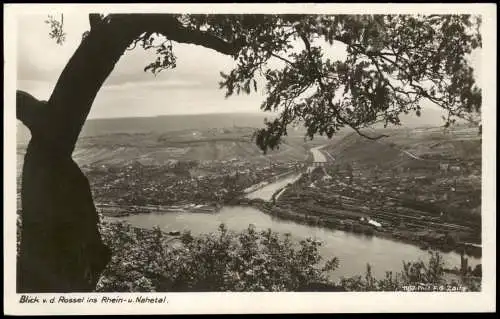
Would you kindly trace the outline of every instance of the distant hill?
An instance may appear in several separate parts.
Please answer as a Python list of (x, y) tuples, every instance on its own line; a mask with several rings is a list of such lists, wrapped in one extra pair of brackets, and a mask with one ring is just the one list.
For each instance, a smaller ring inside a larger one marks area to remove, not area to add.
[[(106, 134), (82, 137), (78, 140), (73, 157), (78, 164), (83, 165), (99, 163), (104, 164), (125, 165), (136, 162), (146, 165), (161, 165), (169, 161), (175, 160), (220, 161), (243, 160), (252, 162), (297, 161), (306, 161), (310, 155), (309, 148), (318, 145), (324, 144), (327, 140), (318, 138), (313, 141), (305, 141), (303, 135), (293, 134), (285, 137), (279, 149), (269, 151), (265, 156), (252, 139), (255, 128), (249, 127), (229, 127), (204, 129), (194, 128), (158, 133), (157, 131), (144, 133), (131, 130), (127, 133), (110, 133), (108, 129)], [(25, 145), (19, 144), (17, 149), (18, 157), (18, 170), (21, 169)]]
[(464, 125), (458, 125), (447, 131), (440, 127), (385, 129), (365, 130), (364, 132), (372, 136), (379, 134), (385, 134), (389, 136), (378, 140), (369, 140), (353, 132), (325, 148), (335, 159), (337, 163), (356, 163), (360, 165), (385, 167), (389, 168), (401, 166), (405, 167), (427, 163), (434, 165), (439, 162), (468, 161), (481, 162), (481, 139), (476, 128), (470, 128)]
[[(84, 137), (104, 135), (118, 133), (162, 133), (187, 129), (197, 129), (202, 130), (214, 128), (247, 127), (257, 128), (264, 127), (264, 118), (272, 118), (273, 114), (245, 113), (222, 113), (220, 114), (173, 115), (150, 117), (119, 118), (101, 119), (90, 119), (86, 121), (80, 136)], [(17, 135), (18, 143), (26, 143), (30, 138), (29, 130), (18, 121), (18, 126)]]
[(425, 127), (432, 127), (441, 126), (444, 124), (444, 120), (441, 118), (446, 114), (443, 110), (435, 108), (427, 107), (422, 109), (420, 117), (415, 114), (416, 113), (402, 114), (400, 115), (400, 119), (403, 126), (408, 128)]
[(151, 132), (159, 133), (189, 129), (193, 129), (204, 130), (214, 128), (247, 127), (253, 127), (258, 128), (264, 126), (264, 119), (270, 117), (270, 115), (255, 114), (249, 113), (224, 113), (222, 114), (206, 114), (184, 115), (174, 115), (151, 117), (121, 118), (109, 119), (98, 119), (88, 120), (82, 132), (82, 136), (94, 136), (112, 133), (153, 133)]
[[(312, 141), (304, 142), (304, 128), (291, 129), (280, 149), (271, 152), (265, 157), (250, 137), (256, 128), (263, 127), (266, 114), (208, 114), (204, 115), (184, 115), (135, 118), (97, 119), (87, 120), (73, 156), (79, 164), (102, 163), (126, 163), (138, 160), (145, 164), (160, 164), (170, 159), (185, 160), (217, 160), (246, 159), (251, 161), (288, 160), (305, 161), (309, 155), (308, 148), (316, 145), (331, 144), (325, 149), (340, 163), (345, 162), (392, 167), (419, 164), (412, 156), (434, 159), (481, 159), (481, 141), (476, 131), (465, 127), (460, 127), (447, 134), (443, 134), (442, 128), (420, 125), (415, 121), (406, 127), (398, 128), (376, 129), (377, 133), (384, 133), (391, 136), (378, 141), (368, 140), (354, 133), (349, 129), (342, 129), (331, 142), (319, 136)], [(22, 157), (26, 143), (29, 139), (29, 131), (18, 122), (18, 170), (22, 164)]]
[[(271, 119), (277, 115), (270, 113), (217, 113), (215, 114), (175, 115), (170, 115), (151, 117), (118, 118), (102, 119), (90, 119), (86, 121), (80, 136), (84, 137), (97, 136), (118, 133), (162, 133), (187, 129), (194, 129), (203, 130), (215, 128), (247, 127), (256, 128), (264, 127), (264, 118)], [(443, 120), (441, 119), (442, 111), (431, 108), (426, 108), (418, 118), (415, 114), (401, 115), (402, 126), (410, 128), (423, 127), (433, 127), (443, 125)], [(19, 144), (26, 144), (29, 140), (30, 135), (28, 129), (18, 121), (17, 138)], [(290, 134), (302, 134), (306, 131), (302, 128), (296, 130), (290, 130)], [(384, 125), (376, 125), (375, 128), (380, 128)]]

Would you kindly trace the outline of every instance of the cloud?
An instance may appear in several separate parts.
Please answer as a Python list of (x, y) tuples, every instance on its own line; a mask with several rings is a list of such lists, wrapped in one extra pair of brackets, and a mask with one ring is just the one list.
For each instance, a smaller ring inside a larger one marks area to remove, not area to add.
[[(72, 13), (64, 15), (64, 30), (67, 34), (66, 41), (63, 45), (59, 45), (49, 37), (50, 27), (44, 22), (48, 15), (20, 15), (18, 19), (18, 79), (26, 80), (56, 81), (66, 64), (81, 42), (83, 32), (88, 30), (88, 17), (83, 14)], [(173, 49), (178, 61), (176, 69), (160, 73), (157, 78), (161, 80), (167, 77), (166, 72), (182, 79), (197, 77), (197, 82), (202, 82), (206, 79), (211, 80), (218, 77), (220, 71), (228, 69), (234, 61), (230, 58), (214, 51), (200, 46), (175, 43)], [(155, 52), (150, 50), (146, 51), (139, 47), (134, 50), (128, 51), (121, 57), (107, 81), (108, 84), (118, 84), (128, 82), (149, 82), (154, 76), (150, 73), (144, 72), (144, 67), (156, 59)]]
[(101, 118), (147, 116), (151, 116), (171, 114), (227, 113), (236, 112), (260, 112), (259, 107), (262, 101), (263, 97), (257, 94), (236, 96), (231, 97), (227, 99), (224, 98), (224, 91), (216, 89), (205, 88), (197, 86), (193, 88), (188, 86), (183, 86), (179, 87), (177, 83), (172, 86), (164, 86), (162, 82), (156, 83), (151, 82), (153, 89), (146, 83), (141, 83), (133, 87), (133, 89), (125, 89), (129, 85), (119, 86), (115, 86), (116, 90), (104, 88), (99, 92), (88, 118)]
[(101, 89), (108, 91), (117, 91), (128, 90), (145, 89), (160, 90), (168, 88), (188, 88), (201, 87), (203, 83), (196, 81), (174, 80), (158, 81), (154, 81), (140, 82), (125, 82), (118, 84), (114, 84), (106, 85)]

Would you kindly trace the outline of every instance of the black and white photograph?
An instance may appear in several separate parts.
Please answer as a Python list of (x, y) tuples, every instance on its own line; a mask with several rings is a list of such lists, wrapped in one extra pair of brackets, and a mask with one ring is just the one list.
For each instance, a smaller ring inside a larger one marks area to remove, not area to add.
[[(16, 310), (61, 313), (66, 306), (83, 312), (99, 309), (134, 312), (150, 305), (155, 313), (236, 312), (238, 293), (269, 303), (269, 312), (336, 312), (327, 305), (335, 299), (350, 312), (362, 311), (355, 298), (377, 309), (416, 309), (396, 298), (428, 299), (436, 295), (432, 308), (495, 311), (495, 247), (496, 103), (496, 5), (471, 4), (458, 6), (431, 4), (410, 5), (366, 4), (374, 9), (361, 11), (362, 5), (266, 4), (242, 6), (225, 4), (136, 6), (70, 5), (10, 5), (5, 17), (13, 32), (5, 37), (5, 103), (4, 192), (8, 206), (4, 206), (6, 261), (4, 288)], [(383, 308), (373, 297), (351, 297), (353, 292), (378, 293), (394, 303)], [(323, 302), (321, 310), (296, 304), (316, 297)], [(265, 311), (265, 304), (246, 306), (242, 312)]]

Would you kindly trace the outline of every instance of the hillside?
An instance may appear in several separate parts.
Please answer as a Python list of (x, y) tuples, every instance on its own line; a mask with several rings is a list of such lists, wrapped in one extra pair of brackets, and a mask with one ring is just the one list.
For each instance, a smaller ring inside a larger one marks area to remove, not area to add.
[[(77, 144), (73, 157), (81, 165), (86, 165), (94, 163), (124, 164), (137, 161), (143, 164), (160, 165), (170, 160), (224, 161), (232, 159), (254, 161), (301, 161), (307, 159), (309, 147), (324, 143), (324, 139), (320, 138), (305, 143), (303, 130), (299, 128), (290, 130), (289, 135), (284, 141), (279, 150), (272, 151), (267, 155), (263, 155), (252, 139), (252, 135), (257, 128), (263, 127), (265, 118), (270, 118), (270, 114), (259, 114), (230, 113), (224, 114), (176, 115), (136, 118), (90, 119), (85, 124)], [(18, 155), (17, 168), (20, 172), (26, 145), (30, 137), (29, 130), (18, 121), (17, 137)]]
[[(229, 161), (234, 160), (256, 162), (283, 161), (307, 161), (309, 154), (308, 149), (313, 146), (324, 143), (324, 139), (319, 138), (312, 141), (307, 141), (299, 134), (289, 136), (285, 139), (279, 149), (271, 151), (265, 156), (252, 139), (252, 135), (255, 129), (250, 127), (233, 127), (235, 128), (204, 129), (187, 129), (176, 131), (160, 133), (153, 132), (143, 133), (110, 133), (105, 135), (81, 137), (72, 156), (79, 165), (102, 164), (125, 165), (136, 161), (144, 165), (161, 165), (173, 160), (220, 161)], [(23, 155), (25, 150), (25, 145), (18, 145), (18, 171), (21, 167)]]
[(476, 129), (463, 126), (458, 126), (446, 132), (441, 128), (418, 128), (380, 129), (367, 131), (374, 136), (378, 134), (385, 134), (389, 136), (375, 141), (367, 139), (355, 133), (349, 134), (338, 142), (330, 145), (324, 149), (334, 156), (337, 164), (354, 163), (364, 166), (377, 166), (381, 168), (395, 168), (399, 167), (406, 168), (427, 164), (435, 166), (441, 163), (463, 162), (481, 164), (481, 137), (477, 133)]

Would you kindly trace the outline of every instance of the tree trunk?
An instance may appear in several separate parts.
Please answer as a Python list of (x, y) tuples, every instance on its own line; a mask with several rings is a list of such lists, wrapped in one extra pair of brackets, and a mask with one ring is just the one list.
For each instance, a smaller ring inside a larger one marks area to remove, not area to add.
[(22, 182), (22, 226), (18, 276), (18, 292), (86, 292), (94, 289), (100, 274), (110, 259), (110, 252), (102, 242), (98, 229), (98, 218), (87, 179), (70, 156), (62, 156), (55, 154), (38, 141), (34, 135), (28, 147), (24, 162)]
[(30, 129), (32, 137), (29, 143), (23, 166), (21, 198), (22, 202), (22, 224), (17, 276), (17, 292), (86, 292), (94, 290), (100, 274), (110, 259), (110, 251), (102, 242), (98, 229), (98, 218), (88, 180), (71, 157), (76, 141), (96, 95), (98, 91), (120, 57), (137, 34), (133, 34), (122, 28), (118, 30), (110, 24), (103, 24), (91, 30), (68, 63), (61, 75), (49, 101), (41, 102), (23, 92), (17, 93), (17, 117)]
[(48, 102), (40, 102), (27, 93), (17, 91), (17, 117), (30, 129), (32, 137), (28, 146), (23, 168), (21, 197), (22, 203), (21, 241), (18, 264), (17, 279), (17, 292), (84, 292), (93, 290), (102, 271), (110, 259), (110, 252), (102, 242), (98, 229), (98, 218), (88, 181), (72, 158), (74, 147), (97, 93), (127, 47), (142, 34), (161, 33), (173, 41), (201, 45), (224, 54), (236, 55), (244, 41), (227, 42), (210, 33), (198, 30), (184, 28), (174, 16), (162, 14), (113, 14), (103, 18), (97, 15), (89, 15), (91, 29), (65, 67)]

